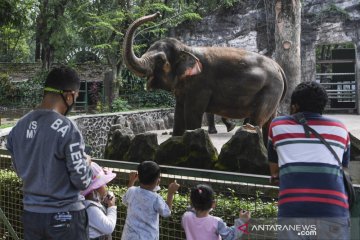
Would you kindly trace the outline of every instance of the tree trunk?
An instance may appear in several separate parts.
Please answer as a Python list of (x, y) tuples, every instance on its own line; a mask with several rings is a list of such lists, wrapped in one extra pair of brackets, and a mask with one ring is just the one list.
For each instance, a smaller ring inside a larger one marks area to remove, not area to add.
[(275, 9), (275, 42), (276, 46), (275, 51), (275, 59), (284, 70), (288, 81), (288, 87), (286, 96), (280, 107), (281, 113), (288, 114), (290, 106), (290, 98), (294, 89), (301, 81), (301, 69), (300, 46), (301, 20), (301, 0), (276, 0)]

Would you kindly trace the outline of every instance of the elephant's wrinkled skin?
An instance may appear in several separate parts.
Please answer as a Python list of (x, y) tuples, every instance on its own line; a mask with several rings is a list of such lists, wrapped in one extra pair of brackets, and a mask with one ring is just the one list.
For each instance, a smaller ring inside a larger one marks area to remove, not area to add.
[(182, 135), (185, 130), (191, 130), (201, 127), (203, 113), (207, 112), (216, 114), (224, 117), (238, 119), (249, 117), (250, 123), (261, 127), (273, 116), (279, 103), (286, 91), (286, 80), (282, 69), (276, 62), (262, 55), (241, 49), (226, 47), (190, 47), (173, 38), (166, 38), (155, 42), (140, 59), (134, 55), (132, 44), (135, 30), (141, 25), (156, 18), (159, 13), (136, 19), (129, 27), (124, 40), (124, 61), (129, 70), (138, 76), (147, 78), (147, 89), (163, 89), (174, 92), (176, 98), (175, 119), (173, 132), (174, 136)]

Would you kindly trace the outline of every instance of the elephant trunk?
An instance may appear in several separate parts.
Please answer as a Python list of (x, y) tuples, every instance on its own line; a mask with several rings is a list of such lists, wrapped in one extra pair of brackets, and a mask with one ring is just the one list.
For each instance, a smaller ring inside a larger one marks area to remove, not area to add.
[(133, 48), (133, 44), (134, 34), (137, 28), (141, 25), (147, 22), (151, 21), (161, 15), (158, 11), (157, 13), (150, 15), (142, 17), (134, 21), (129, 27), (126, 33), (124, 40), (123, 47), (123, 52), (124, 50), (123, 56), (124, 62), (128, 69), (136, 75), (140, 77), (148, 76), (152, 74), (152, 69), (150, 65), (149, 60), (147, 57), (143, 57), (139, 58), (134, 54)]

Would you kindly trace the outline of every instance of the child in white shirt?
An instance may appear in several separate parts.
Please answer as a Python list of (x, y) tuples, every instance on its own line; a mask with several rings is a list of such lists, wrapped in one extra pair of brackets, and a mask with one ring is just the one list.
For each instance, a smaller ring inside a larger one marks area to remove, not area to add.
[[(106, 170), (102, 169), (99, 165), (92, 161), (91, 168), (93, 173), (93, 177), (91, 183), (87, 189), (82, 192), (86, 199), (85, 202), (86, 209), (89, 221), (89, 236), (91, 240), (112, 240), (111, 234), (115, 228), (117, 217), (117, 208), (115, 204), (115, 196), (111, 193), (106, 190), (106, 184), (115, 178), (116, 174)], [(103, 206), (106, 205), (107, 207)]]
[[(171, 215), (171, 211), (174, 194), (178, 190), (179, 186), (175, 181), (169, 185), (168, 190), (167, 201), (165, 202), (163, 198), (156, 192), (160, 182), (160, 167), (154, 161), (144, 161), (138, 165), (138, 173), (130, 173), (129, 180), (129, 189), (123, 197), (122, 200), (123, 204), (127, 206), (127, 215), (122, 235), (122, 240), (155, 240), (159, 239), (159, 216), (168, 217)], [(133, 187), (134, 183), (139, 178), (140, 186), (138, 187)]]

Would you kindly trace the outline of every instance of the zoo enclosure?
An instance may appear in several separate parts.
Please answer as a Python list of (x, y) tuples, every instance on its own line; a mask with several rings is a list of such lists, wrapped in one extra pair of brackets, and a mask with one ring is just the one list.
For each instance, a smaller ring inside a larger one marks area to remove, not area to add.
[[(276, 217), (277, 209), (275, 199), (277, 198), (278, 188), (273, 186), (268, 185), (268, 176), (235, 173), (183, 168), (168, 166), (161, 166), (161, 185), (163, 189), (172, 181), (176, 179), (181, 186), (179, 193), (175, 196), (173, 206), (172, 217), (168, 218), (160, 218), (160, 239), (185, 239), (185, 235), (181, 225), (181, 216), (185, 211), (189, 203), (188, 193), (190, 187), (200, 183), (207, 183), (211, 185), (217, 194), (217, 206), (214, 210), (214, 215), (223, 218), (225, 222), (231, 225), (237, 216), (240, 209), (247, 209), (251, 211), (253, 216), (251, 224), (261, 223), (272, 224), (276, 223)], [(11, 158), (6, 150), (0, 149), (0, 231), (0, 237), (12, 237), (12, 239), (21, 239), (23, 230), (21, 222), (22, 202), (21, 184), (19, 180), (11, 170)], [(121, 203), (120, 197), (126, 190), (126, 186), (129, 172), (136, 169), (137, 163), (113, 161), (100, 159), (95, 159), (101, 166), (108, 167), (118, 174), (109, 187), (115, 192), (117, 197), (118, 217), (116, 228), (112, 235), (114, 240), (121, 239), (121, 233), (125, 222), (126, 214), (126, 209)], [(352, 239), (360, 239), (360, 224), (359, 220), (360, 212), (360, 186), (357, 186), (357, 202), (352, 212)], [(255, 232), (247, 236), (252, 239), (276, 239), (276, 233), (272, 232)]]
[(317, 68), (316, 78), (319, 83), (324, 86), (328, 94), (329, 100), (326, 110), (346, 110), (350, 112), (356, 112), (357, 108), (358, 94), (356, 74), (355, 64), (356, 64), (355, 48), (336, 48), (332, 49), (332, 45), (325, 45), (321, 48), (327, 47), (329, 54), (322, 54), (321, 59), (316, 60)]

